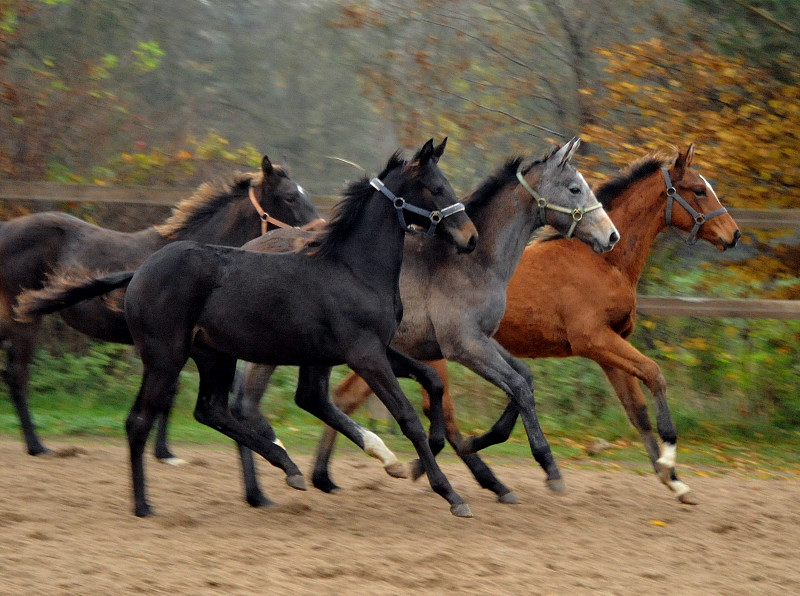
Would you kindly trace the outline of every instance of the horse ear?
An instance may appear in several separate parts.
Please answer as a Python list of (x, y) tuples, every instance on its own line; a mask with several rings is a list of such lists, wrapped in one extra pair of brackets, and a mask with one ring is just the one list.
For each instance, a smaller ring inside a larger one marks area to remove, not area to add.
[(556, 158), (559, 159), (558, 163), (559, 167), (565, 165), (572, 157), (580, 145), (581, 142), (579, 137), (573, 137), (570, 141), (561, 148), (556, 154)]
[(441, 143), (434, 149), (434, 154), (437, 162), (444, 152), (448, 137), (445, 137)]
[(431, 138), (426, 142), (420, 150), (418, 154), (418, 160), (421, 165), (426, 165), (430, 160), (434, 158), (435, 150), (433, 144), (433, 139)]
[(267, 155), (263, 155), (262, 162), (261, 166), (264, 179), (265, 180), (271, 177), (274, 173), (274, 167)]
[(694, 154), (694, 144), (690, 144), (682, 153), (680, 150), (673, 166), (673, 173), (675, 178), (679, 179), (682, 177), (684, 170), (690, 166), (693, 160)]

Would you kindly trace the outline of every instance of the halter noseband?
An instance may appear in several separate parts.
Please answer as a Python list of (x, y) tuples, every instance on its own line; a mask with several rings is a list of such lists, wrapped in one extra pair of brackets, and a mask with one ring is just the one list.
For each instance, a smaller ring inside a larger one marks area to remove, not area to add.
[(524, 178), (521, 171), (517, 170), (516, 176), (521, 185), (526, 189), (537, 202), (539, 209), (542, 225), (547, 224), (546, 213), (547, 209), (571, 215), (573, 220), (571, 225), (566, 235), (566, 238), (571, 238), (578, 224), (583, 218), (584, 214), (602, 208), (602, 204), (598, 203), (587, 208), (577, 208), (571, 209), (548, 203), (547, 199), (539, 195), (528, 183)]
[(425, 233), (426, 236), (433, 236), (436, 228), (442, 220), (454, 214), (466, 210), (462, 202), (455, 203), (441, 210), (429, 211), (408, 203), (401, 197), (397, 197), (384, 185), (380, 179), (376, 177), (370, 181), (370, 185), (390, 200), (393, 204), (396, 210), (401, 227), (407, 232), (412, 233), (416, 233), (419, 231), (406, 223), (403, 211), (408, 211), (415, 214), (420, 215), (430, 220), (430, 225), (428, 229)]
[(255, 209), (259, 215), (261, 220), (262, 235), (266, 234), (268, 228), (268, 224), (271, 223), (277, 227), (286, 228), (291, 228), (292, 226), (269, 215), (261, 206), (257, 200), (252, 185), (249, 188), (249, 198)]
[[(697, 233), (702, 225), (707, 221), (717, 216), (727, 213), (727, 209), (723, 206), (707, 214), (703, 214), (696, 211), (677, 191), (672, 182), (666, 167), (662, 167), (661, 170), (665, 180), (667, 196), (666, 219), (666, 225), (672, 226), (672, 213), (673, 201), (677, 201), (690, 215), (694, 220), (694, 225), (686, 241), (687, 244), (692, 245), (697, 242)], [(710, 187), (707, 181), (701, 176), (706, 185)]]

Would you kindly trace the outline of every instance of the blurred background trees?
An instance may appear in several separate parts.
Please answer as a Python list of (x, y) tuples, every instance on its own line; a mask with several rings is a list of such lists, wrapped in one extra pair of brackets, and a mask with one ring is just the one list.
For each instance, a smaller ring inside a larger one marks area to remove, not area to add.
[[(190, 186), (232, 169), (256, 169), (261, 154), (289, 161), (294, 177), (314, 194), (335, 194), (361, 171), (334, 158), (346, 159), (374, 172), (396, 147), (414, 148), (429, 137), (450, 137), (443, 165), (458, 191), (466, 192), (510, 154), (540, 155), (551, 145), (580, 134), (585, 141), (578, 164), (595, 183), (648, 152), (697, 143), (696, 163), (728, 207), (800, 209), (800, 4), (795, 0), (493, 0), (404, 0), (357, 2), (350, 0), (171, 0), (0, 0), (0, 176), (7, 179), (72, 181), (88, 183)], [(744, 247), (718, 258), (709, 247), (687, 248), (671, 234), (658, 244), (642, 284), (646, 292), (800, 299), (800, 251), (796, 234), (747, 232)], [(746, 393), (763, 370), (753, 361), (744, 372), (726, 352), (729, 347), (766, 349), (763, 366), (797, 366), (800, 331), (794, 321), (763, 329), (759, 336), (745, 323), (684, 321), (670, 331), (658, 320), (637, 330), (637, 341), (676, 364), (675, 374), (693, 364), (703, 373), (717, 360), (714, 393)], [(795, 397), (783, 420), (800, 420), (800, 404)], [(772, 400), (786, 405), (794, 385)], [(13, 215), (8, 204), (0, 204), (0, 219)], [(695, 338), (693, 352), (675, 345)], [(79, 215), (91, 219), (99, 214), (84, 208)], [(775, 388), (758, 386), (760, 392), (774, 396)], [(756, 407), (743, 398), (743, 412)]]

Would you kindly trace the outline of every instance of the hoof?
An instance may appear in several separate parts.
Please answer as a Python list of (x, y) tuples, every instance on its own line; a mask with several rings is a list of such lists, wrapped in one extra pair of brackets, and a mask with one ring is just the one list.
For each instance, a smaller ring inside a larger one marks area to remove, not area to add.
[(514, 505), (519, 504), (519, 500), (515, 494), (511, 491), (510, 491), (502, 495), (498, 495), (497, 500), (499, 503), (506, 504), (512, 504)]
[(275, 507), (276, 503), (261, 493), (252, 497), (248, 496), (246, 499), (247, 503), (252, 507), (257, 508), (266, 508)]
[(470, 518), (474, 517), (471, 510), (467, 503), (462, 503), (460, 504), (451, 506), (450, 510), (453, 515), (457, 517)]
[(286, 477), (286, 481), (287, 485), (295, 489), (304, 491), (307, 490), (305, 480), (302, 474), (294, 474)]
[(140, 508), (136, 508), (134, 512), (136, 517), (142, 518), (151, 517), (155, 515), (155, 511), (148, 505)]
[(389, 464), (384, 467), (385, 471), (391, 476), (395, 478), (407, 478), (408, 476), (406, 468), (403, 464), (399, 462), (394, 462), (396, 463)]
[(698, 501), (695, 497), (693, 492), (690, 491), (679, 496), (677, 498), (680, 503), (690, 505), (697, 505)]
[(564, 480), (561, 478), (550, 479), (546, 480), (546, 484), (549, 489), (554, 492), (559, 493), (564, 493), (566, 490)]
[(424, 468), (420, 460), (418, 459), (411, 462), (410, 466), (411, 480), (416, 481), (425, 474)]
[(28, 454), (32, 456), (50, 456), (54, 455), (54, 451), (42, 445), (38, 446), (28, 450)]
[(158, 462), (176, 467), (185, 465), (187, 462), (184, 460), (175, 456), (163, 458), (158, 458)]
[(312, 483), (314, 487), (323, 492), (330, 494), (338, 492), (343, 489), (334, 483), (327, 474), (316, 475), (316, 474), (312, 476)]

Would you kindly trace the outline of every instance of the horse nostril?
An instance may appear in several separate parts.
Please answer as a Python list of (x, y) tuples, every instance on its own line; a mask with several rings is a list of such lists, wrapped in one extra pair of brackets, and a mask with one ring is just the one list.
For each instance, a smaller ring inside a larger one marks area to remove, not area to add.
[(734, 247), (736, 245), (741, 238), (741, 233), (739, 229), (737, 229), (734, 234), (733, 243)]
[(611, 233), (609, 240), (609, 244), (613, 246), (614, 245), (618, 242), (620, 238), (618, 233), (615, 231)]

